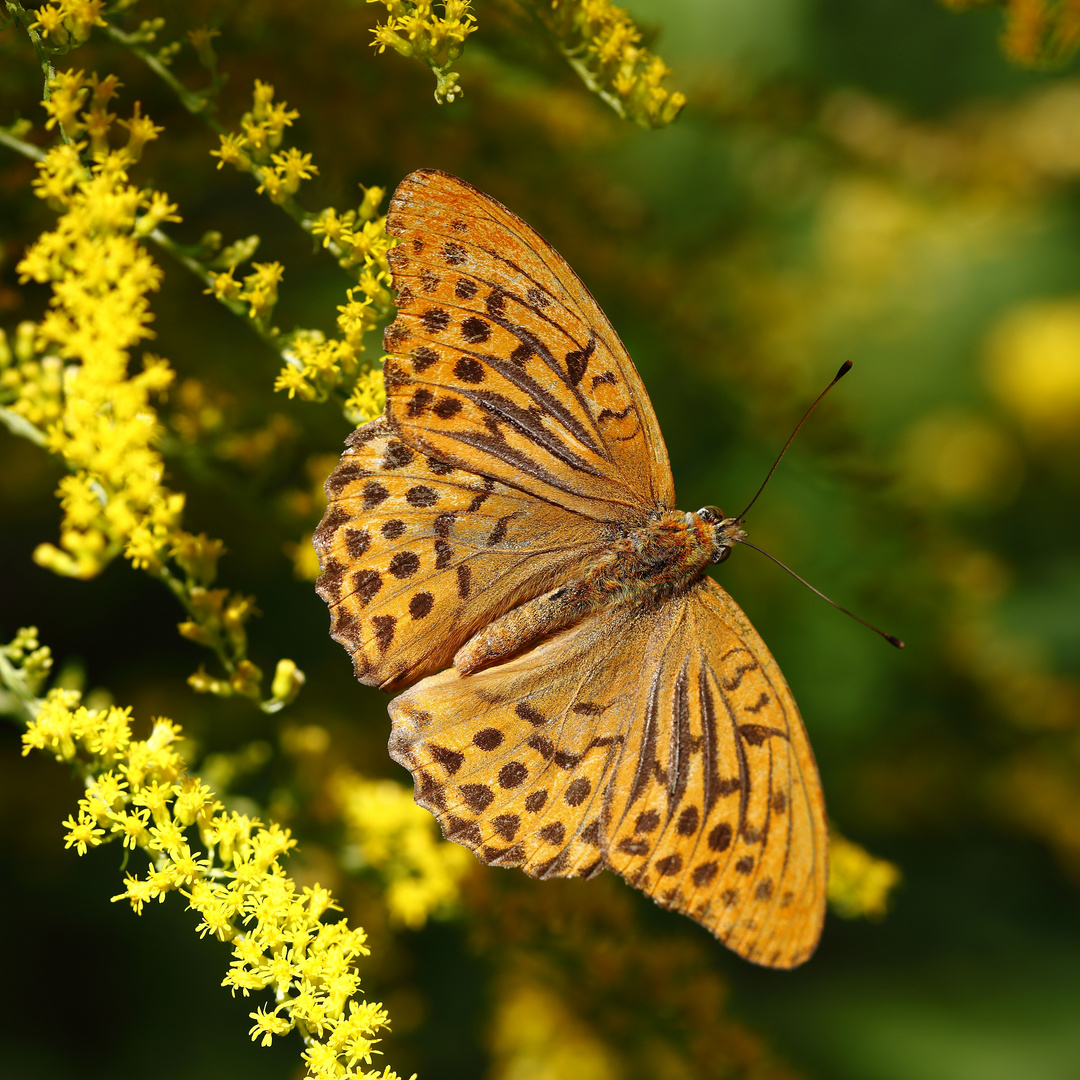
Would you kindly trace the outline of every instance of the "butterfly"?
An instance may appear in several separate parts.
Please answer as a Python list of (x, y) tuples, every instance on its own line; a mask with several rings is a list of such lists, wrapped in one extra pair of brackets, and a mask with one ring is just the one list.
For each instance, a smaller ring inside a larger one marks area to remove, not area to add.
[(526, 222), (464, 181), (439, 171), (420, 170), (403, 179), (390, 204), (386, 230), (399, 241), (389, 254), (399, 314), (385, 331), (386, 414), (354, 430), (326, 488), (329, 505), (314, 538), (322, 570), (316, 589), (331, 607), (333, 637), (348, 650), (361, 683), (403, 692), (390, 702), (390, 755), (414, 777), (416, 802), (436, 815), (447, 838), (467, 846), (486, 864), (521, 867), (533, 877), (592, 876), (610, 868), (660, 904), (695, 919), (741, 956), (762, 965), (786, 969), (804, 962), (816, 948), (824, 919), (828, 830), (817, 768), (799, 712), (777, 664), (741, 609), (705, 571), (728, 555), (743, 534), (739, 523), (713, 507), (679, 513), (666, 448), (642, 380), (609, 321), (568, 264)]

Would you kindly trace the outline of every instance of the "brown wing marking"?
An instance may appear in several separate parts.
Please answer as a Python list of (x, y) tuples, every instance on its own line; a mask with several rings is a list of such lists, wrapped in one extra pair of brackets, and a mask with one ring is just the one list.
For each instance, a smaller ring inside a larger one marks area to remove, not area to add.
[(501, 205), (459, 179), (425, 169), (404, 179), (392, 200), (387, 229), (403, 241), (390, 253), (400, 316), (386, 331), (388, 416), (406, 442), (591, 517), (626, 523), (640, 522), (650, 509), (673, 507), (673, 485), (664, 444), (641, 378), (606, 317), (567, 264), (535, 231)]
[(331, 608), (333, 637), (350, 651), (358, 679), (370, 685), (395, 686), (444, 667), (467, 638), (514, 605), (539, 594), (579, 571), (582, 561), (608, 540), (605, 527), (493, 480), (458, 469), (406, 446), (381, 418), (354, 431), (340, 463), (327, 482), (328, 508), (313, 538), (323, 572), (316, 588)]

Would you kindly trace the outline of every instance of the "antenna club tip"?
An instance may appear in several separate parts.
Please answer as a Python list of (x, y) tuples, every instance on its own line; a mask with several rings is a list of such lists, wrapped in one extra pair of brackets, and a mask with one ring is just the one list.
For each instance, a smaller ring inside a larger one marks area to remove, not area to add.
[(885, 637), (888, 642), (898, 649), (905, 649), (905, 642), (895, 636), (886, 634)]
[(853, 363), (850, 359), (843, 363), (833, 381), (837, 381), (845, 375), (851, 370)]

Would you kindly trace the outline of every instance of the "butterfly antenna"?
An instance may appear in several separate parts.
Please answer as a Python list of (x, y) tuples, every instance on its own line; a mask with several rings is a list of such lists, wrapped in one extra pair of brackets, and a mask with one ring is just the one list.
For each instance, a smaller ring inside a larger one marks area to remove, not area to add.
[(757, 551), (775, 563), (797, 580), (835, 608), (878, 634), (896, 648), (902, 649), (906, 646), (903, 641), (897, 637), (887, 633), (838, 604), (804, 579), (785, 564), (769, 553), (744, 539), (740, 543)]
[(753, 505), (761, 494), (794, 439), (803, 425), (820, 402), (829, 391), (852, 367), (852, 361), (848, 360), (842, 365), (834, 378), (818, 396), (807, 410), (787, 440), (757, 492), (744, 510), (734, 521), (742, 522)]

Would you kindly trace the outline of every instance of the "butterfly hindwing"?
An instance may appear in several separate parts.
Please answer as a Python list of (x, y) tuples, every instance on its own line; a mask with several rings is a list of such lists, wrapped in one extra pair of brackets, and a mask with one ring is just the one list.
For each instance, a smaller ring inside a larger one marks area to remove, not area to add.
[(443, 668), (468, 636), (515, 604), (543, 592), (576, 571), (607, 539), (606, 527), (487, 478), (460, 469), (409, 448), (381, 418), (355, 430), (340, 463), (327, 482), (328, 508), (314, 538), (322, 570), (317, 588), (332, 610), (332, 635), (350, 651), (358, 679), (371, 685), (393, 686)]
[(650, 647), (651, 664), (639, 693), (644, 704), (638, 757), (625, 756), (612, 780), (613, 789), (626, 794), (610, 831), (609, 865), (659, 902), (697, 919), (740, 955), (767, 966), (789, 967), (806, 960), (816, 947), (824, 916), (827, 857), (827, 831), (819, 777), (801, 717), (775, 661), (740, 609), (718, 585), (707, 577), (665, 607), (670, 634)]
[(472, 848), (485, 862), (522, 866), (535, 876), (587, 876), (611, 867), (662, 904), (694, 917), (744, 957), (769, 966), (788, 967), (806, 960), (818, 941), (824, 912), (826, 832), (819, 780), (799, 714), (774, 660), (733, 601), (708, 578), (685, 593), (644, 609), (609, 608), (508, 662), (464, 678), (451, 670), (426, 679), (391, 703), (391, 755), (413, 772), (419, 801), (438, 815), (447, 836)]
[(591, 876), (604, 868), (603, 821), (604, 789), (628, 737), (625, 711), (613, 706), (618, 687), (604, 681), (613, 674), (625, 645), (622, 632), (631, 616), (624, 610), (614, 632), (606, 619), (593, 616), (508, 662), (462, 678), (453, 668), (422, 681), (389, 704), (392, 721), (390, 755), (414, 774), (417, 802), (437, 815), (447, 837), (469, 847), (485, 862), (521, 867), (534, 876)]
[(401, 182), (391, 203), (386, 229), (402, 242), (389, 254), (400, 314), (386, 332), (387, 416), (405, 441), (434, 455), (588, 516), (625, 524), (641, 524), (651, 510), (673, 508), (673, 485), (666, 452), (653, 409), (634, 365), (607, 318), (569, 266), (534, 230), (500, 204), (454, 176), (422, 169)]

